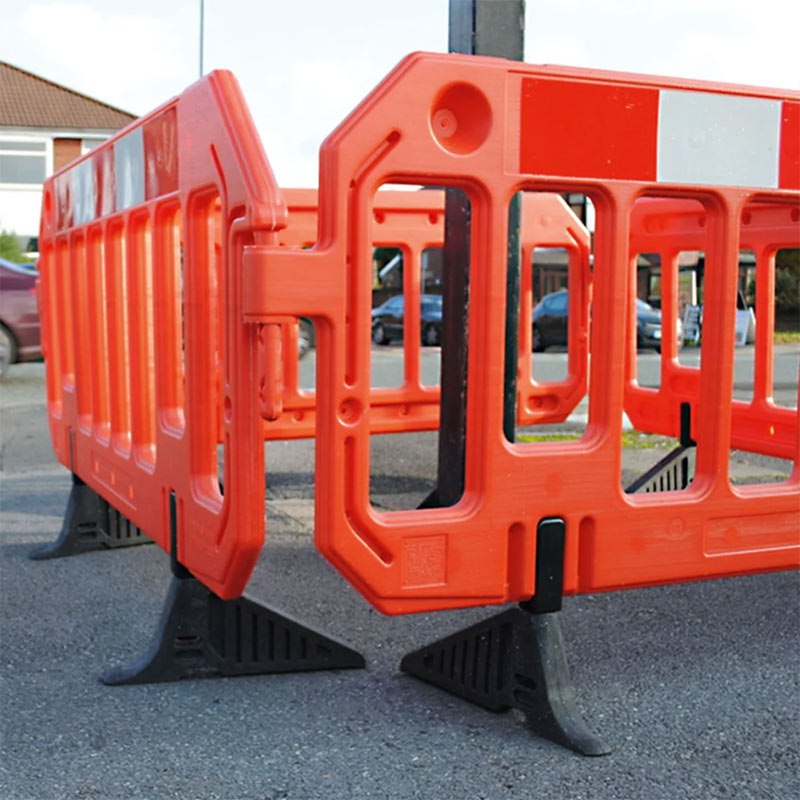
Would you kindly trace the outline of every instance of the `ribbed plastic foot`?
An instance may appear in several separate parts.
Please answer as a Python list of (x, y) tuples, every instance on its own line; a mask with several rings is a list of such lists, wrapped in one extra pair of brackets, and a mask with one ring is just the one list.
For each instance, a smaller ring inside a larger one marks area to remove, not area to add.
[(503, 711), (513, 708), (522, 711), (533, 733), (563, 745), (583, 755), (597, 756), (609, 754), (611, 750), (588, 726), (577, 708), (574, 689), (569, 676), (564, 643), (557, 612), (533, 614), (515, 607), (406, 655), (400, 664), (403, 670), (427, 682), (492, 711)]
[(642, 493), (685, 490), (691, 483), (695, 472), (696, 450), (694, 446), (687, 447), (679, 446), (668, 453), (654, 466), (638, 478), (629, 486), (625, 489), (625, 493)]
[(148, 544), (153, 541), (73, 473), (73, 481), (61, 531), (57, 539), (52, 543), (40, 546), (29, 553), (29, 559), (40, 560), (70, 556), (93, 551)]
[(130, 667), (111, 670), (100, 678), (103, 683), (113, 685), (165, 682), (186, 679), (365, 667), (363, 656), (345, 645), (290, 618), (248, 599), (223, 600), (193, 577), (173, 577), (155, 640), (140, 661)]

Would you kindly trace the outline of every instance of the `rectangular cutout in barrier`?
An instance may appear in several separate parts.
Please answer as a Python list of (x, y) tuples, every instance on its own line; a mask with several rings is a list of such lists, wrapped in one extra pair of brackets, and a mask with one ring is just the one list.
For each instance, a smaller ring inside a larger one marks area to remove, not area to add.
[[(631, 376), (640, 387), (659, 389), (661, 382), (661, 337), (661, 257), (659, 253), (639, 253), (634, 256), (635, 278), (632, 290), (635, 294), (636, 344), (636, 360), (632, 364), (636, 370)], [(682, 346), (682, 338), (679, 330), (678, 347)]]
[(787, 247), (800, 241), (798, 205), (779, 202), (765, 200), (748, 204), (740, 215), (740, 238), (743, 248), (740, 255), (737, 291), (736, 332), (733, 396), (741, 405), (738, 421), (751, 430), (751, 442), (740, 442), (733, 430), (728, 475), (732, 487), (786, 482), (797, 467), (798, 453), (792, 458), (780, 458), (776, 452), (765, 452), (773, 439), (781, 436), (783, 427), (797, 407), (800, 345), (776, 343), (780, 327), (796, 327), (800, 321), (800, 249)]
[[(533, 356), (533, 377), (538, 383), (559, 382), (567, 377), (566, 353), (569, 348), (568, 303), (569, 293), (569, 254), (565, 247), (535, 247), (533, 255), (533, 297), (532, 348), (534, 353), (543, 353), (548, 350), (565, 356), (549, 362), (543, 357)], [(530, 268), (527, 263), (523, 268)]]
[(591, 198), (580, 192), (561, 193), (541, 191), (523, 191), (520, 225), (521, 259), (518, 344), (519, 362), (517, 381), (517, 441), (547, 441), (550, 435), (560, 436), (564, 431), (551, 431), (543, 438), (528, 431), (530, 425), (562, 423), (568, 420), (571, 434), (585, 429), (588, 411), (586, 392), (587, 387), (591, 281), (591, 233), (583, 220), (595, 220)]
[[(222, 503), (220, 484), (231, 486), (224, 463), (220, 483), (217, 444), (223, 438), (222, 459), (231, 446), (222, 431), (221, 410), (223, 406), (222, 395), (224, 344), (221, 309), (225, 306), (232, 288), (222, 282), (222, 258), (219, 215), (220, 198), (216, 191), (208, 190), (192, 197), (187, 208), (187, 238), (185, 252), (186, 264), (183, 301), (186, 309), (185, 340), (186, 365), (193, 365), (187, 373), (187, 391), (193, 395), (194, 417), (198, 429), (194, 438), (195, 446), (193, 456), (199, 479), (195, 491), (214, 503)], [(207, 370), (199, 369), (202, 364), (209, 365)]]
[[(800, 331), (800, 247), (781, 247), (774, 252), (775, 316), (775, 330), (779, 337), (785, 331)], [(800, 398), (796, 391), (799, 358), (797, 342), (793, 348), (791, 343), (781, 343), (774, 348), (773, 355), (774, 360), (772, 394), (775, 405), (797, 409)], [(798, 208), (787, 209), (791, 219), (799, 218)]]
[[(422, 431), (409, 433), (373, 434), (370, 438), (370, 503), (373, 509), (383, 512), (417, 510), (436, 487), (438, 444), (438, 431)], [(414, 453), (411, 459), (398, 459), (396, 453)]]
[(155, 270), (153, 286), (154, 294), (154, 319), (156, 339), (159, 343), (156, 365), (158, 394), (156, 408), (160, 411), (159, 426), (165, 432), (178, 435), (185, 429), (185, 329), (183, 215), (180, 206), (170, 204), (159, 209), (155, 214), (153, 243), (155, 260), (159, 267)]
[(739, 253), (738, 278), (736, 304), (735, 338), (736, 342), (733, 393), (734, 398), (748, 403), (752, 402), (754, 395), (755, 365), (755, 355), (754, 351), (756, 319), (755, 312), (755, 288), (757, 280), (757, 262), (755, 252), (751, 249), (742, 249)]
[[(382, 388), (397, 388), (405, 384), (406, 336), (405, 318), (412, 316), (406, 313), (405, 276), (406, 271), (413, 269), (409, 253), (404, 253), (404, 247), (374, 247), (373, 254), (372, 313), (372, 338), (373, 346), (371, 356), (372, 386)], [(376, 226), (384, 227), (386, 223), (386, 211), (372, 211)]]
[[(449, 324), (442, 292), (447, 270), (466, 269), (469, 275), (471, 265), (447, 263), (451, 256), (447, 248), (441, 249), (444, 235), (444, 211), (443, 205), (423, 215), (409, 216), (403, 228), (395, 225), (395, 230), (405, 230), (404, 247), (396, 253), (383, 269), (385, 278), (402, 264), (402, 293), (393, 294), (372, 312), (371, 322), (373, 343), (371, 385), (375, 387), (385, 386), (392, 373), (391, 355), (382, 357), (374, 352), (380, 338), (401, 337), (404, 356), (403, 392), (408, 399), (407, 408), (400, 407), (399, 414), (411, 415), (414, 401), (426, 400), (427, 414), (434, 412), (432, 421), (440, 420), (440, 394), (434, 387), (441, 383), (442, 358), (440, 348), (444, 328)], [(381, 490), (383, 466), (373, 460), (379, 451), (370, 443), (370, 496), (372, 505), (393, 510), (414, 510), (423, 502), (436, 484), (431, 485), (431, 476), (436, 476), (439, 456), (439, 428), (431, 424), (415, 427), (411, 418), (408, 430), (417, 431), (434, 428), (434, 434), (411, 433), (402, 435), (414, 438), (415, 462), (403, 466), (409, 475), (396, 474), (394, 499), (383, 497)], [(459, 189), (450, 189), (458, 198), (459, 205), (471, 209), (470, 197)], [(381, 402), (382, 393), (379, 387), (372, 395), (371, 413)], [(470, 308), (466, 306), (463, 319), (468, 323)], [(379, 218), (389, 225), (388, 214)], [(420, 473), (428, 477), (421, 479), (414, 476)]]
[(91, 413), (93, 437), (105, 445), (110, 441), (110, 386), (107, 317), (105, 290), (104, 242), (102, 228), (93, 225), (88, 231), (87, 262), (87, 283), (86, 287), (88, 336), (89, 340), (87, 351), (91, 366)]
[(155, 363), (152, 241), (150, 217), (146, 214), (131, 215), (127, 278), (129, 334), (131, 369), (131, 430), (134, 458), (150, 469), (155, 465), (157, 456), (156, 432)]
[(110, 366), (111, 445), (114, 450), (126, 457), (130, 454), (131, 448), (129, 303), (127, 289), (127, 231), (123, 222), (119, 220), (108, 224), (105, 245), (106, 250), (105, 269), (108, 337)]

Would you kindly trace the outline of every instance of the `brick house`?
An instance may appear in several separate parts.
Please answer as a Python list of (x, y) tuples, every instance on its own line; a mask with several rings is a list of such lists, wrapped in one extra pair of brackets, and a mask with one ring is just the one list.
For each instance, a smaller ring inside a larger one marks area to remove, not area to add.
[(89, 150), (137, 117), (131, 114), (57, 84), (0, 60), (0, 229), (12, 232), (19, 238), (23, 251), (35, 253), (38, 248), (38, 231), (43, 182), (46, 177)]

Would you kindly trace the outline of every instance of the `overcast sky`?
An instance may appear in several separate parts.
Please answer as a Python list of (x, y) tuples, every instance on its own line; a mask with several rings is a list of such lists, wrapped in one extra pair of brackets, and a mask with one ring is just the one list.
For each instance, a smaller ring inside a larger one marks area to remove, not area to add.
[[(312, 186), (317, 184), (317, 152), (322, 139), (404, 55), (415, 50), (446, 51), (448, 0), (206, 0), (205, 69), (230, 68), (241, 84), (278, 181), (283, 186)], [(796, 0), (527, 0), (526, 62), (560, 64), (800, 89), (800, 2)], [(143, 114), (183, 89), (198, 77), (199, 0), (85, 0), (74, 2), (19, 2), (0, 0), (0, 59), (134, 113)]]

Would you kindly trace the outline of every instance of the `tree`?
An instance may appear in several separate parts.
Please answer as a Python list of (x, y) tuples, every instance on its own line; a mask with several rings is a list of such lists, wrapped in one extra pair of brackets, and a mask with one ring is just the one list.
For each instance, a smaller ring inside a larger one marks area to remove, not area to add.
[(16, 263), (22, 263), (26, 261), (17, 238), (13, 233), (2, 230), (0, 233), (0, 257)]
[(796, 314), (800, 311), (800, 249), (795, 248), (778, 250), (776, 254), (775, 287), (775, 294), (776, 310)]

